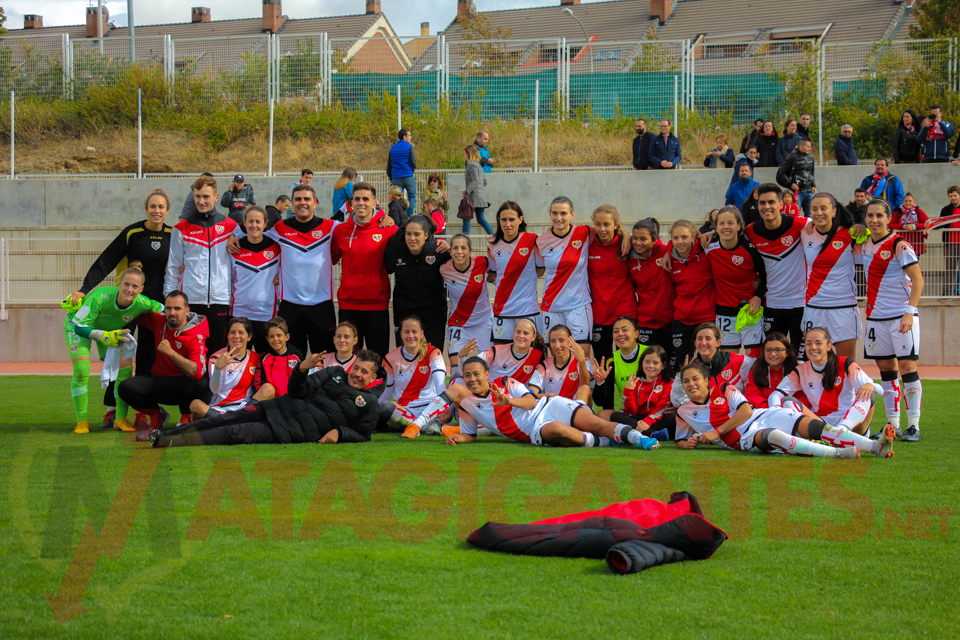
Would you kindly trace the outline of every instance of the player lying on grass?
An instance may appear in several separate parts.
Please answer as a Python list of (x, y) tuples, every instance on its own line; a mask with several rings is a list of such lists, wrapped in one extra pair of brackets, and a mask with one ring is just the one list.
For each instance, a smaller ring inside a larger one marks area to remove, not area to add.
[[(729, 383), (710, 386), (710, 373), (705, 364), (695, 361), (685, 365), (680, 374), (684, 391), (689, 400), (679, 407), (676, 434), (677, 446), (682, 449), (692, 449), (701, 444), (714, 443), (731, 450), (779, 452), (802, 456), (846, 458), (860, 458), (860, 449), (871, 452), (882, 458), (893, 457), (894, 428), (888, 425), (879, 441), (872, 441), (843, 427), (836, 427), (803, 413), (799, 404), (791, 398), (781, 408), (753, 409), (738, 389)], [(818, 444), (812, 440), (824, 440), (835, 447)]]
[(300, 363), (290, 377), (287, 394), (269, 400), (252, 402), (243, 409), (214, 415), (196, 422), (165, 431), (154, 430), (137, 434), (138, 441), (149, 441), (157, 448), (185, 446), (317, 442), (323, 444), (369, 441), (377, 423), (378, 399), (385, 385), (377, 376), (381, 356), (369, 350), (361, 350), (349, 373), (339, 366), (325, 368), (313, 374), (306, 373), (318, 364), (322, 354), (313, 354)]
[(537, 398), (530, 390), (512, 378), (501, 377), (491, 381), (489, 377), (489, 366), (481, 357), (470, 357), (462, 367), (464, 384), (454, 384), (431, 404), (409, 429), (424, 429), (431, 420), (445, 413), (453, 402), (459, 408), (460, 432), (446, 436), (446, 444), (453, 445), (475, 442), (478, 428), (482, 426), (495, 433), (519, 442), (566, 447), (604, 446), (628, 443), (648, 450), (660, 446), (655, 439), (645, 437), (628, 425), (612, 423), (595, 416), (586, 406), (585, 400), (589, 395), (589, 386), (583, 385), (577, 399), (554, 397)]
[[(145, 279), (138, 263), (134, 262), (131, 267), (122, 273), (119, 286), (100, 287), (90, 292), (76, 310), (69, 313), (64, 328), (65, 338), (73, 368), (71, 390), (77, 422), (73, 433), (83, 434), (89, 433), (88, 410), (88, 381), (90, 369), (90, 345), (95, 341), (102, 361), (109, 347), (118, 347), (128, 340), (130, 331), (123, 328), (141, 313), (163, 312), (163, 305), (141, 295)], [(126, 358), (121, 360), (116, 380), (108, 386), (104, 400), (107, 410), (101, 428), (117, 428), (127, 432), (135, 430), (126, 418), (128, 405), (120, 399), (115, 397), (115, 386), (132, 375), (132, 359)]]

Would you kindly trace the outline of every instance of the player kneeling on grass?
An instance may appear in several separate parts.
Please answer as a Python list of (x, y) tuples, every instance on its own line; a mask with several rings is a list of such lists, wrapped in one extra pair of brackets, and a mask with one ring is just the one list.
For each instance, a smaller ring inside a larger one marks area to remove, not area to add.
[(329, 367), (312, 374), (307, 373), (321, 360), (321, 354), (313, 354), (300, 363), (289, 378), (288, 394), (264, 401), (254, 401), (243, 409), (220, 414), (166, 431), (154, 430), (137, 434), (138, 441), (149, 441), (157, 448), (187, 446), (277, 443), (281, 444), (311, 442), (326, 444), (369, 441), (377, 425), (379, 396), (385, 388), (382, 379), (377, 378), (381, 356), (369, 350), (361, 350), (349, 373), (341, 367)]
[(531, 391), (512, 378), (502, 377), (490, 381), (488, 364), (480, 357), (470, 357), (462, 368), (464, 385), (454, 384), (442, 395), (434, 400), (433, 406), (421, 414), (414, 426), (425, 428), (433, 417), (447, 411), (450, 402), (458, 404), (460, 422), (460, 433), (448, 435), (445, 444), (454, 445), (475, 442), (478, 428), (482, 426), (495, 433), (519, 442), (565, 447), (614, 446), (621, 443), (629, 443), (647, 450), (659, 447), (659, 443), (652, 438), (646, 438), (630, 426), (606, 421), (594, 415), (585, 405), (585, 399), (589, 394), (589, 386), (583, 385), (577, 399), (554, 397), (537, 399)]
[(253, 338), (254, 327), (251, 321), (245, 317), (234, 317), (228, 322), (227, 346), (212, 355), (209, 361), (209, 385), (213, 395), (209, 404), (197, 398), (191, 402), (190, 409), (194, 418), (198, 420), (208, 416), (209, 412), (220, 413), (242, 409), (255, 399), (260, 400), (268, 399), (274, 396), (274, 388), (263, 383), (260, 354), (249, 350), (248, 345)]
[[(793, 399), (787, 400), (782, 407), (770, 409), (753, 409), (742, 394), (730, 383), (710, 386), (710, 372), (702, 362), (691, 362), (683, 368), (680, 375), (684, 390), (689, 400), (678, 408), (676, 437), (678, 449), (692, 449), (701, 444), (714, 443), (731, 450), (779, 452), (802, 456), (848, 458), (860, 458), (860, 449), (874, 453), (879, 457), (893, 457), (893, 428), (889, 427), (879, 441), (872, 441), (843, 427), (835, 427), (802, 412), (802, 407)], [(812, 442), (820, 439), (834, 444), (837, 448)]]
[[(121, 276), (119, 286), (97, 288), (89, 293), (78, 308), (70, 312), (64, 327), (65, 339), (73, 366), (71, 390), (77, 422), (73, 433), (82, 434), (89, 433), (88, 410), (88, 381), (90, 369), (90, 345), (95, 341), (100, 357), (104, 362), (109, 348), (120, 348), (130, 340), (130, 331), (123, 328), (141, 314), (163, 311), (163, 305), (141, 295), (146, 278), (135, 261)], [(100, 427), (120, 429), (126, 431), (134, 431), (126, 417), (128, 406), (122, 399), (115, 399), (114, 387), (132, 376), (131, 354), (121, 356), (114, 380), (107, 388), (104, 401), (109, 409)], [(70, 305), (68, 300), (63, 306)]]

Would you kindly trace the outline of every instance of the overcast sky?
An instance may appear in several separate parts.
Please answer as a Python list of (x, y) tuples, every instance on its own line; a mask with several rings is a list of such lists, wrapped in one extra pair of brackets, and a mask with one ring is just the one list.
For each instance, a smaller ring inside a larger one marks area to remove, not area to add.
[[(135, 24), (157, 24), (175, 22), (189, 22), (192, 6), (209, 6), (214, 20), (233, 18), (261, 17), (263, 3), (259, 0), (164, 0), (157, 2), (134, 1)], [(382, 9), (399, 35), (419, 35), (420, 22), (429, 21), (432, 34), (448, 26), (456, 12), (456, 0), (381, 0)], [(44, 26), (76, 25), (85, 23), (86, 0), (0, 0), (6, 12), (8, 28), (23, 28), (23, 14), (38, 14), (43, 16)], [(364, 13), (366, 0), (283, 0), (283, 13), (291, 18), (306, 18)], [(559, 0), (474, 0), (481, 11), (536, 6), (560, 5)], [(127, 0), (113, 0), (105, 4), (117, 26), (125, 26), (127, 22)]]

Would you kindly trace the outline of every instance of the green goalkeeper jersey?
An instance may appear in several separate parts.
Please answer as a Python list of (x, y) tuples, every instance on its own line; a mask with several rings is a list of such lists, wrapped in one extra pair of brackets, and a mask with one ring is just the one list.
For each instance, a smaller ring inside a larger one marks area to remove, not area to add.
[(91, 291), (85, 298), (80, 308), (74, 314), (68, 314), (67, 327), (72, 329), (77, 335), (89, 339), (91, 330), (100, 330), (109, 331), (122, 329), (138, 316), (145, 313), (162, 313), (164, 309), (163, 305), (139, 294), (127, 308), (120, 308), (117, 304), (118, 286), (104, 286)]

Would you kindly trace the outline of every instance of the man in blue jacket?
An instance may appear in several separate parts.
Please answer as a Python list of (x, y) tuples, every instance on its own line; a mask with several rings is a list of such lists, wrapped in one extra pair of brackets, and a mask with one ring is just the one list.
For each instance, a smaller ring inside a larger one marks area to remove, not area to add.
[(753, 169), (750, 164), (746, 163), (740, 166), (739, 173), (739, 179), (728, 187), (725, 200), (725, 205), (731, 205), (736, 206), (738, 210), (742, 208), (743, 204), (751, 195), (755, 187), (759, 186), (759, 183), (752, 178), (753, 173)]
[(920, 129), (917, 139), (923, 146), (923, 163), (929, 163), (936, 162), (941, 163), (950, 161), (949, 140), (953, 137), (955, 130), (954, 125), (942, 119), (942, 111), (940, 105), (933, 105), (930, 109), (930, 115), (925, 126)]
[(659, 128), (660, 134), (651, 142), (649, 154), (649, 160), (651, 168), (656, 169), (674, 169), (678, 168), (681, 161), (681, 150), (679, 140), (671, 132), (672, 126), (669, 119), (662, 119), (659, 124)]
[(398, 141), (392, 145), (388, 157), (386, 172), (391, 184), (406, 190), (409, 205), (408, 210), (415, 211), (416, 197), (416, 184), (415, 180), (416, 160), (415, 147), (411, 144), (412, 134), (407, 128), (401, 128), (398, 133)]
[(868, 199), (879, 198), (887, 201), (892, 209), (896, 209), (902, 205), (905, 194), (905, 190), (899, 178), (889, 173), (886, 159), (880, 158), (875, 161), (875, 173), (867, 176), (862, 180), (860, 188), (866, 190)]
[(492, 173), (492, 167), (497, 160), (491, 157), (488, 146), (490, 137), (488, 132), (480, 130), (475, 139), (474, 143), (478, 148), (478, 152), (481, 158), (480, 163), (484, 173)]
[(838, 165), (842, 166), (858, 164), (858, 158), (852, 143), (853, 127), (846, 123), (842, 128), (839, 136), (834, 146), (834, 150)]

